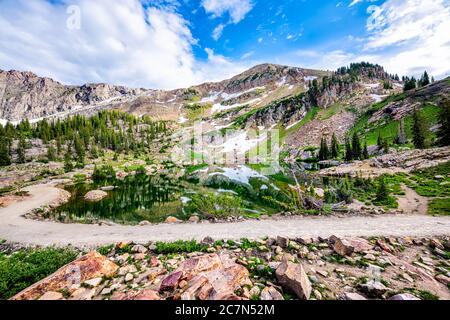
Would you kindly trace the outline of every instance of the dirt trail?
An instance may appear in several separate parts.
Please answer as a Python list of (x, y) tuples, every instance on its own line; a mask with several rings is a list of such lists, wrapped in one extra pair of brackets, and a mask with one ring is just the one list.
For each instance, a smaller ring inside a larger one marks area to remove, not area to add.
[(420, 196), (416, 191), (402, 184), (402, 189), (405, 193), (405, 195), (398, 198), (399, 209), (406, 213), (425, 215), (428, 213), (428, 198)]
[(25, 189), (30, 192), (30, 197), (23, 201), (0, 209), (0, 239), (31, 245), (49, 246), (53, 245), (62, 246), (70, 244), (79, 247), (93, 247), (97, 245), (108, 244), (125, 240), (130, 240), (142, 243), (150, 241), (167, 241), (201, 239), (207, 236), (217, 239), (239, 239), (243, 237), (254, 238), (258, 237), (283, 235), (293, 237), (301, 236), (326, 237), (335, 234), (341, 236), (419, 236), (450, 235), (450, 217), (436, 217), (421, 215), (388, 215), (369, 217), (350, 217), (346, 218), (330, 217), (299, 217), (276, 220), (250, 221), (235, 223), (212, 224), (208, 223), (192, 224), (166, 224), (143, 226), (124, 226), (120, 225), (106, 226), (75, 224), (63, 224), (52, 222), (43, 222), (26, 219), (21, 216), (33, 209), (46, 205), (58, 199), (60, 190), (51, 185), (37, 185)]

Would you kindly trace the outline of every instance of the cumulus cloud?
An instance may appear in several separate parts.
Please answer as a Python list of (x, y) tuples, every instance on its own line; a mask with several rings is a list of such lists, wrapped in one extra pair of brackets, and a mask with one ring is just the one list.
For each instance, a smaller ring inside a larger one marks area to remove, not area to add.
[(389, 0), (380, 6), (371, 6), (367, 9), (370, 16), (367, 23), (367, 29), (370, 34), (364, 47), (364, 52), (370, 52), (378, 56), (378, 60), (384, 60), (383, 63), (388, 69), (401, 74), (416, 74), (426, 69), (438, 76), (448, 75), (450, 71), (450, 3), (445, 0)]
[(162, 1), (149, 1), (146, 7), (138, 0), (111, 1), (107, 0), (67, 0), (60, 2), (17, 0), (2, 0), (0, 6), (0, 68), (5, 69), (30, 70), (42, 76), (48, 76), (67, 84), (79, 84), (87, 82), (104, 82), (137, 87), (160, 88), (172, 88), (183, 87), (208, 80), (212, 80), (210, 70), (214, 70), (215, 76), (220, 77), (235, 69), (229, 66), (234, 64), (223, 56), (220, 60), (212, 54), (206, 61), (197, 61), (191, 48), (197, 44), (191, 33), (188, 22), (176, 12), (176, 2), (171, 6), (154, 5)]
[(213, 31), (212, 36), (215, 41), (219, 40), (225, 28), (229, 24), (236, 24), (243, 20), (248, 13), (252, 10), (253, 4), (251, 0), (203, 0), (202, 5), (207, 14), (212, 14), (213, 18), (221, 17), (227, 13), (229, 14), (230, 20), (227, 24), (219, 24)]
[(232, 22), (236, 24), (243, 20), (248, 13), (252, 10), (253, 4), (251, 0), (203, 0), (202, 5), (206, 12), (211, 14), (215, 17), (219, 17), (227, 13), (228, 13), (230, 17)]

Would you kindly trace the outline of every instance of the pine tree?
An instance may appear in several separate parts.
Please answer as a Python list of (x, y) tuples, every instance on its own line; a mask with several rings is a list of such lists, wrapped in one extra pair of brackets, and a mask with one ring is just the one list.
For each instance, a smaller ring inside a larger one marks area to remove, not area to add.
[(383, 139), (383, 152), (386, 154), (390, 153), (389, 152), (389, 143), (388, 139)]
[(4, 137), (1, 137), (0, 140), (0, 166), (7, 166), (11, 164), (11, 160), (9, 148), (9, 143), (8, 138)]
[(362, 155), (363, 159), (369, 159), (370, 156), (369, 155), (368, 149), (367, 142), (364, 143), (363, 153)]
[(381, 150), (383, 146), (383, 138), (381, 134), (381, 132), (379, 132), (377, 140), (377, 146), (379, 150)]
[(429, 85), (430, 83), (430, 79), (428, 74), (427, 71), (425, 71), (418, 83), (419, 83), (419, 87), (423, 87)]
[(399, 123), (398, 128), (397, 136), (395, 139), (395, 143), (399, 145), (403, 145), (407, 143), (407, 139), (404, 122), (404, 119), (401, 119)]
[(339, 157), (339, 143), (337, 139), (335, 134), (334, 133), (332, 137), (331, 148), (331, 157), (335, 159)]
[(361, 146), (358, 134), (356, 132), (353, 134), (352, 141), (352, 159), (356, 160), (361, 158), (362, 150), (361, 151)]
[(345, 160), (347, 161), (351, 161), (353, 158), (353, 153), (350, 142), (348, 136), (345, 140)]
[(67, 151), (64, 156), (64, 166), (65, 172), (70, 172), (72, 171), (74, 167), (73, 167), (71, 151), (70, 147), (68, 147)]
[(389, 196), (389, 192), (386, 185), (384, 178), (385, 177), (381, 177), (380, 180), (376, 195), (376, 201), (381, 202), (385, 201), (387, 200)]
[(83, 141), (77, 135), (74, 141), (74, 145), (75, 151), (77, 155), (77, 161), (79, 164), (83, 164), (85, 159), (85, 147)]
[(19, 140), (17, 150), (17, 163), (18, 163), (22, 164), (26, 162), (26, 142), (24, 138), (22, 136)]
[(425, 149), (427, 146), (427, 132), (428, 130), (427, 125), (425, 119), (420, 111), (414, 108), (413, 119), (412, 131), (413, 135), (413, 142), (416, 148), (419, 149)]
[(56, 151), (54, 147), (53, 146), (49, 146), (47, 149), (47, 157), (48, 161), (55, 161), (57, 160)]
[(329, 156), (329, 151), (326, 139), (325, 137), (322, 137), (319, 153), (319, 160), (321, 161), (328, 160)]
[(438, 121), (440, 126), (436, 134), (437, 134), (437, 144), (440, 146), (449, 146), (450, 144), (450, 99), (445, 99), (441, 104), (441, 106), (438, 117)]
[(416, 89), (417, 85), (417, 82), (415, 78), (414, 77), (410, 78), (406, 77), (404, 83), (404, 91), (408, 91), (414, 89)]

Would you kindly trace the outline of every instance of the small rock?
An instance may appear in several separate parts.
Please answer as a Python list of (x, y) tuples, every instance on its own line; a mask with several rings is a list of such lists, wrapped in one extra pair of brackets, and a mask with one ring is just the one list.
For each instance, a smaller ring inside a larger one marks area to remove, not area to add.
[(420, 259), (423, 263), (429, 266), (434, 266), (434, 263), (433, 259), (429, 258), (431, 257), (421, 256)]
[(107, 295), (112, 294), (110, 293), (114, 290), (111, 288), (104, 288), (101, 293), (101, 295)]
[(152, 224), (148, 221), (146, 220), (145, 220), (143, 222), (142, 220), (139, 224), (139, 226), (147, 226)]
[(144, 301), (161, 300), (161, 298), (157, 292), (153, 290), (142, 290), (144, 291), (136, 292), (130, 291), (130, 292), (114, 294), (111, 298), (111, 300), (118, 300), (141, 301), (139, 300)]
[(308, 300), (310, 297), (312, 289), (311, 283), (302, 265), (284, 261), (278, 268), (276, 271), (276, 276), (281, 285), (286, 289), (296, 294), (299, 299)]
[(376, 257), (372, 254), (368, 254), (364, 256), (365, 259), (373, 261), (376, 261)]
[(146, 254), (142, 253), (137, 253), (139, 254), (135, 254), (134, 257), (135, 260), (140, 261), (145, 260), (146, 256)]
[(414, 283), (414, 279), (408, 274), (406, 273), (404, 273), (400, 276), (402, 276), (402, 278), (411, 283)]
[(87, 285), (91, 287), (97, 287), (101, 283), (103, 279), (100, 277), (96, 278), (83, 282)]
[(164, 279), (161, 284), (160, 288), (160, 292), (171, 291), (172, 291), (177, 287), (180, 280), (183, 274), (184, 273), (180, 271), (171, 274)]
[(357, 293), (351, 293), (349, 292), (344, 294), (345, 300), (350, 300), (354, 301), (367, 300), (365, 297)]
[(117, 243), (116, 246), (118, 249), (123, 249), (131, 245), (133, 243), (130, 241), (124, 241)]
[(348, 256), (352, 255), (354, 251), (354, 247), (348, 241), (344, 239), (338, 239), (334, 242), (333, 246), (333, 250), (340, 255), (344, 257), (344, 256)]
[(284, 298), (281, 293), (277, 291), (274, 287), (270, 286), (272, 287), (265, 287), (262, 291), (260, 295), (260, 299), (263, 301), (277, 301), (284, 300)]
[(249, 292), (250, 298), (253, 297), (259, 297), (261, 294), (261, 290), (258, 286), (254, 286), (254, 288), (253, 286)]
[(189, 222), (194, 223), (198, 223), (200, 220), (201, 219), (197, 216), (192, 216), (189, 218)]
[(375, 280), (372, 280), (368, 282), (368, 283), (360, 285), (361, 291), (365, 293), (369, 296), (375, 298), (379, 298), (385, 293), (389, 290), (389, 289), (380, 282)]
[(70, 300), (77, 300), (81, 301), (92, 300), (93, 296), (94, 297), (96, 290), (96, 289), (79, 288), (74, 292), (70, 298)]
[(47, 292), (38, 299), (40, 300), (49, 301), (64, 300), (64, 298), (62, 294), (58, 292), (54, 292), (50, 291), (51, 292)]
[(180, 223), (181, 221), (175, 217), (171, 216), (170, 216), (166, 218), (165, 222), (168, 223), (172, 223), (170, 224), (176, 223)]
[(139, 245), (135, 245), (134, 247), (133, 245), (132, 252), (135, 253), (144, 253), (144, 254), (148, 252), (148, 250), (145, 246)]
[(433, 248), (437, 248), (443, 250), (445, 249), (444, 245), (437, 239), (434, 238), (430, 240), (430, 246)]
[(402, 293), (404, 294), (399, 294), (395, 295), (388, 299), (389, 300), (393, 300), (397, 301), (401, 300), (405, 301), (412, 300), (422, 300), (409, 293)]
[(436, 280), (445, 285), (448, 286), (450, 285), (450, 277), (443, 275), (437, 275), (435, 278)]
[(108, 193), (104, 191), (100, 190), (94, 190), (87, 193), (84, 198), (86, 201), (95, 202), (100, 201), (107, 197), (108, 195)]
[(314, 295), (317, 300), (322, 300), (323, 298), (322, 293), (321, 295), (320, 291), (316, 290), (314, 290)]
[(320, 270), (316, 272), (318, 273), (317, 274), (321, 275), (323, 277), (327, 278), (329, 275), (327, 271), (324, 271)]
[(289, 238), (280, 236), (278, 236), (276, 242), (277, 245), (282, 248), (285, 249), (288, 247), (289, 243)]
[(129, 282), (133, 280), (134, 278), (133, 274), (129, 273), (125, 276), (125, 282)]

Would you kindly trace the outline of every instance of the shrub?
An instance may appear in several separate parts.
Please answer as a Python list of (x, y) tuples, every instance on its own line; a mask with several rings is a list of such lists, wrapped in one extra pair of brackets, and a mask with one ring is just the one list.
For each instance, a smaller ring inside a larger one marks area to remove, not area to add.
[(156, 246), (155, 253), (158, 254), (166, 254), (181, 253), (204, 252), (207, 250), (208, 246), (204, 244), (199, 243), (194, 240), (190, 241), (178, 241), (169, 243), (163, 242), (158, 242), (154, 245)]
[(79, 253), (71, 249), (63, 249), (47, 248), (45, 249), (34, 249), (22, 250), (7, 256), (0, 256), (0, 299), (8, 299), (31, 285), (39, 281), (58, 270), (58, 269), (74, 260)]

